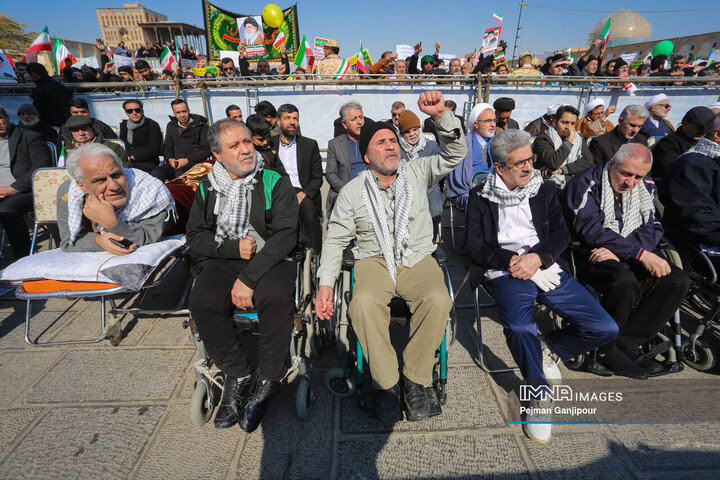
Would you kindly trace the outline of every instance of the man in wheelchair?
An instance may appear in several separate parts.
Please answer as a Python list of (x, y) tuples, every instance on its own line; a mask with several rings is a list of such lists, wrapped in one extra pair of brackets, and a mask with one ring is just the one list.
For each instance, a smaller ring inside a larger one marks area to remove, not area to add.
[(142, 171), (123, 167), (122, 161), (113, 150), (102, 144), (87, 144), (71, 152), (65, 165), (72, 179), (61, 185), (57, 193), (57, 216), (61, 250), (73, 252), (89, 252), (106, 251), (115, 255), (124, 255), (130, 253), (137, 247), (156, 242), (173, 225), (175, 217), (175, 203), (169, 191), (162, 182)]
[[(288, 178), (265, 166), (262, 157), (255, 151), (249, 129), (241, 122), (226, 117), (209, 127), (209, 142), (216, 161), (211, 171), (198, 187), (187, 225), (188, 244), (202, 270), (197, 279), (190, 297), (190, 310), (208, 355), (226, 376), (220, 405), (215, 418), (216, 428), (227, 428), (237, 423), (247, 432), (252, 432), (258, 427), (272, 397), (276, 394), (285, 375), (293, 318), (293, 296), (295, 277), (295, 263), (289, 258), (298, 241), (298, 205), (295, 192)], [(238, 341), (238, 332), (233, 317), (236, 308), (256, 310), (259, 318), (259, 365), (255, 371)]]
[[(466, 148), (459, 120), (446, 110), (442, 94), (436, 91), (421, 93), (418, 103), (420, 110), (431, 117), (438, 130), (441, 148), (440, 154), (419, 158), (412, 162), (402, 162), (398, 136), (393, 126), (384, 122), (366, 123), (362, 128), (359, 141), (360, 152), (369, 169), (351, 181), (340, 191), (330, 218), (319, 270), (320, 285), (316, 300), (316, 313), (320, 319), (329, 319), (333, 312), (333, 287), (341, 269), (343, 251), (353, 240), (357, 241), (353, 250), (355, 258), (353, 295), (349, 310), (352, 326), (368, 359), (374, 385), (379, 391), (375, 406), (376, 415), (384, 422), (402, 421), (404, 407), (408, 420), (417, 421), (429, 417), (430, 408), (425, 387), (431, 385), (435, 353), (442, 340), (451, 303), (440, 268), (431, 255), (436, 248), (433, 242), (433, 228), (426, 192), (465, 158)], [(407, 303), (411, 313), (409, 342), (403, 353), (402, 377), (400, 378), (397, 355), (390, 341), (390, 303), (394, 296), (401, 296)]]
[[(566, 360), (615, 339), (618, 331), (616, 324), (582, 285), (561, 268), (566, 265), (560, 256), (569, 244), (569, 234), (563, 218), (556, 185), (550, 180), (543, 181), (541, 171), (533, 169), (533, 155), (528, 132), (507, 129), (496, 136), (490, 146), (494, 166), (485, 183), (470, 190), (466, 222), (468, 230), (468, 251), (471, 258), (471, 286), (476, 287), (484, 278), (497, 305), (508, 346), (526, 382), (534, 387), (547, 386), (549, 380), (560, 380), (560, 371), (550, 357), (550, 349)], [(538, 325), (533, 318), (533, 306), (536, 301), (545, 305), (563, 317), (566, 326), (538, 337)], [(541, 422), (551, 420), (546, 413), (552, 407), (549, 399), (533, 398), (524, 416), (527, 422)], [(551, 423), (525, 423), (523, 429), (528, 437), (542, 443), (551, 439)]]
[(592, 286), (601, 296), (601, 304), (615, 320), (619, 328), (618, 339), (600, 348), (602, 362), (616, 374), (642, 379), (665, 370), (664, 366), (654, 360), (641, 357), (641, 346), (650, 341), (671, 318), (683, 301), (689, 288), (689, 279), (686, 273), (672, 265), (654, 252), (663, 235), (663, 228), (656, 218), (653, 200), (656, 192), (655, 183), (647, 176), (652, 164), (652, 154), (646, 146), (638, 144), (625, 144), (617, 151), (607, 165), (596, 165), (571, 180), (566, 188), (564, 201), (565, 213), (572, 232), (582, 243), (578, 277)]

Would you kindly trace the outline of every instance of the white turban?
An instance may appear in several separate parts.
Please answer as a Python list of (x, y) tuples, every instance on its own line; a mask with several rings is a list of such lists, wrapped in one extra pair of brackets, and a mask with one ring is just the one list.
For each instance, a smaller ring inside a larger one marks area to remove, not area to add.
[(712, 104), (707, 107), (712, 110), (713, 109), (720, 109), (720, 102), (716, 102)]
[(667, 100), (668, 100), (668, 97), (663, 93), (661, 93), (654, 96), (644, 103), (645, 108), (649, 110), (655, 105), (662, 101)]
[(468, 122), (468, 126), (473, 126), (475, 122), (482, 112), (488, 109), (492, 110), (494, 113), (494, 108), (490, 104), (486, 103), (480, 103), (475, 106), (471, 111), (469, 115)]
[(564, 104), (553, 104), (547, 107), (547, 114), (548, 116), (555, 115), (557, 112), (558, 108), (562, 106)]
[(588, 113), (599, 106), (601, 106), (605, 107), (605, 103), (604, 100), (600, 98), (597, 98), (585, 104), (584, 111), (586, 115)]

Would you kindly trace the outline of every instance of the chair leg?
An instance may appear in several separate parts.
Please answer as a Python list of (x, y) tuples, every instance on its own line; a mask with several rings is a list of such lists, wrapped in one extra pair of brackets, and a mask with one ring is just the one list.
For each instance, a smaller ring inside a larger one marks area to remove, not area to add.
[(34, 252), (37, 239), (38, 231), (38, 225), (36, 222), (34, 225), (33, 232), (29, 254), (31, 256)]

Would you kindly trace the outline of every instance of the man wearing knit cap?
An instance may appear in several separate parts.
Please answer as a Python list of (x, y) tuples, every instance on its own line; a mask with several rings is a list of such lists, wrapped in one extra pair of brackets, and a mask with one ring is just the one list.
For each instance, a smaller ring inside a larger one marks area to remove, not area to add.
[(492, 167), (492, 159), (489, 153), (490, 142), (495, 133), (496, 121), (495, 111), (491, 105), (486, 103), (482, 103), (475, 106), (470, 113), (467, 126), (473, 130), (464, 137), (467, 148), (467, 153), (461, 164), (451, 172), (446, 181), (448, 199), (464, 210), (467, 204), (468, 195), (471, 185), (472, 179), (477, 173), (490, 171)]
[(653, 165), (651, 171), (652, 177), (657, 181), (665, 176), (665, 173), (673, 162), (680, 156), (696, 145), (699, 140), (705, 135), (705, 125), (712, 119), (714, 115), (711, 109), (703, 106), (697, 106), (689, 110), (684, 116), (678, 129), (660, 140), (653, 148)]
[[(428, 140), (423, 134), (420, 128), (420, 121), (416, 114), (409, 110), (404, 110), (399, 114), (398, 127), (400, 134), (399, 141), (401, 148), (401, 157), (407, 161), (415, 161), (421, 158), (439, 154), (440, 150), (436, 141)], [(434, 237), (436, 239), (439, 232), (438, 228), (442, 214), (442, 206), (443, 202), (441, 190), (439, 184), (434, 184), (427, 190), (428, 202), (433, 223)]]
[[(320, 285), (315, 302), (318, 318), (329, 319), (333, 314), (333, 288), (341, 269), (343, 250), (354, 240), (354, 285), (349, 310), (355, 332), (369, 363), (374, 386), (380, 391), (375, 401), (375, 413), (384, 422), (402, 421), (402, 408), (406, 410), (407, 419), (413, 421), (422, 420), (430, 415), (432, 373), (436, 348), (440, 345), (452, 302), (445, 287), (441, 270), (431, 255), (435, 250), (432, 237), (432, 225), (425, 191), (456, 167), (465, 156), (466, 149), (459, 122), (445, 107), (442, 92), (421, 92), (418, 104), (420, 110), (433, 118), (440, 136), (441, 153), (403, 163), (398, 137), (393, 128), (385, 122), (364, 123), (360, 137), (360, 151), (369, 168), (352, 180), (340, 191), (328, 225), (319, 271)], [(398, 370), (397, 356), (389, 336), (390, 311), (389, 303), (397, 295), (406, 301), (411, 312), (409, 341), (403, 353), (402, 377)]]
[(319, 61), (317, 67), (317, 74), (324, 75), (334, 75), (338, 73), (343, 61), (343, 59), (338, 56), (339, 52), (339, 45), (336, 39), (330, 39), (324, 46), (325, 58)]
[(18, 127), (39, 133), (45, 142), (56, 144), (58, 136), (56, 130), (51, 126), (40, 118), (37, 109), (30, 103), (22, 104), (17, 112), (18, 118), (19, 118)]
[(527, 132), (532, 136), (537, 136), (547, 131), (554, 121), (555, 115), (558, 109), (562, 105), (558, 104), (549, 105), (545, 114), (529, 123), (524, 129)]
[(665, 117), (667, 116), (671, 108), (668, 97), (661, 92), (645, 102), (644, 106), (649, 112), (650, 116), (646, 119), (640, 132), (648, 138), (657, 137), (664, 137), (675, 130), (671, 123), (667, 121)]
[(496, 117), (496, 132), (498, 132), (509, 129), (519, 129), (519, 125), (514, 119), (510, 118), (513, 110), (515, 109), (515, 103), (514, 99), (507, 97), (500, 97), (493, 104), (493, 108), (495, 109)]
[(616, 107), (613, 105), (605, 109), (605, 103), (603, 99), (597, 98), (585, 104), (584, 110), (585, 116), (579, 120), (576, 126), (576, 130), (582, 134), (586, 139), (606, 133), (614, 128), (613, 124), (606, 118), (615, 112)]

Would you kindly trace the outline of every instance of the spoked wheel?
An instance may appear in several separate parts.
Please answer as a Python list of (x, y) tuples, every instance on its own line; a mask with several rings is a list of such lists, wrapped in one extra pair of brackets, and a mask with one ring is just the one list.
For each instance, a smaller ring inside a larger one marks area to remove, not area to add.
[(676, 352), (673, 347), (671, 339), (663, 333), (658, 332), (654, 338), (648, 343), (646, 347), (646, 351), (650, 351), (653, 348), (666, 342), (668, 346), (667, 350), (658, 353), (659, 359), (660, 362), (666, 365), (668, 365), (676, 362), (677, 358)]
[(298, 418), (302, 420), (306, 419), (309, 415), (314, 397), (309, 378), (303, 374), (298, 377), (298, 384), (296, 392), (296, 411)]
[(706, 371), (712, 369), (716, 362), (716, 354), (712, 348), (703, 340), (699, 338), (695, 341), (694, 349), (691, 347), (689, 339), (684, 340), (682, 343), (683, 362), (695, 369), (701, 371)]
[(326, 388), (334, 395), (340, 397), (347, 397), (352, 396), (355, 392), (355, 385), (351, 378), (345, 376), (345, 369), (341, 368), (334, 368), (327, 372), (324, 378)]
[(190, 419), (195, 426), (202, 427), (209, 421), (212, 416), (214, 408), (213, 402), (209, 392), (207, 383), (203, 381), (197, 381), (192, 395), (190, 406)]

